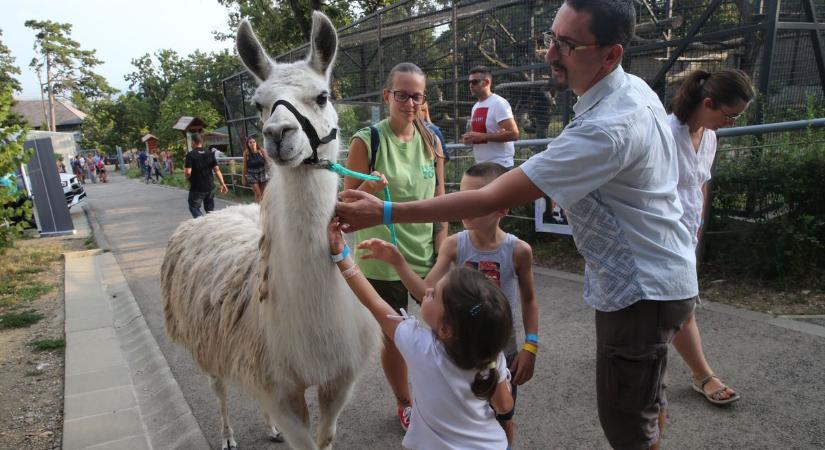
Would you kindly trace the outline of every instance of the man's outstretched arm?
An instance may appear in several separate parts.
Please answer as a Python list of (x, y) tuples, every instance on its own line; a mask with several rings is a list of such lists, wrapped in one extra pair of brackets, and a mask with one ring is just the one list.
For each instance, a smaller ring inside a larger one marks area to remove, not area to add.
[[(485, 215), (498, 209), (515, 207), (542, 197), (543, 193), (526, 175), (522, 170), (516, 168), (479, 190), (457, 192), (429, 199), (403, 203), (393, 203), (391, 210), (391, 219), (393, 223), (423, 223), (437, 221), (453, 221)], [(348, 190), (340, 193), (340, 200), (336, 206), (336, 215), (340, 217), (346, 231), (354, 231), (383, 223), (384, 202), (374, 196), (356, 191)]]

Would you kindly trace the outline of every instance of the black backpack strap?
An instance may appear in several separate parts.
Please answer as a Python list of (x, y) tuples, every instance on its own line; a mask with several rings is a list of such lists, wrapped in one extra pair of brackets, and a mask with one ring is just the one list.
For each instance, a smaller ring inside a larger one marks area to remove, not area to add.
[(372, 173), (375, 168), (375, 162), (380, 143), (379, 140), (379, 134), (378, 130), (374, 125), (370, 125), (370, 147), (371, 151), (369, 163), (369, 169), (368, 173)]

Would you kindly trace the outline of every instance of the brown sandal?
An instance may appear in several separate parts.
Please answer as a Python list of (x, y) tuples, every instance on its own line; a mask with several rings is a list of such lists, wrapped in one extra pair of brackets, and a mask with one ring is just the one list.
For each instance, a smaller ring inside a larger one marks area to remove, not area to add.
[[(692, 385), (693, 389), (704, 396), (710, 403), (717, 405), (726, 405), (737, 401), (741, 398), (738, 392), (734, 391), (734, 394), (725, 399), (720, 399), (719, 397), (722, 392), (730, 388), (723, 383), (722, 384), (720, 378), (713, 374), (711, 374), (701, 380), (693, 380)], [(703, 388), (713, 378), (719, 380), (722, 386), (715, 391), (709, 394), (705, 393)]]

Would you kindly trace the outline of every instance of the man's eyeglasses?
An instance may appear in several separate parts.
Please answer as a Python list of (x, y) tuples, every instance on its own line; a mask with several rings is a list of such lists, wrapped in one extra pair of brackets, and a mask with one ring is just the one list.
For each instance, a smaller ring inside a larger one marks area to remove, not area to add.
[(469, 84), (474, 86), (484, 81), (484, 79), (482, 78), (480, 79), (471, 79), (469, 80)]
[(412, 95), (405, 92), (396, 90), (397, 91), (392, 91), (393, 97), (395, 101), (403, 103), (408, 101), (408, 100), (412, 99), (414, 104), (420, 105), (426, 102), (426, 95), (418, 93)]
[(601, 47), (603, 46), (597, 43), (576, 45), (565, 40), (558, 39), (553, 31), (543, 32), (543, 40), (545, 47), (549, 50), (551, 46), (556, 47), (557, 51), (563, 56), (569, 56), (573, 51)]

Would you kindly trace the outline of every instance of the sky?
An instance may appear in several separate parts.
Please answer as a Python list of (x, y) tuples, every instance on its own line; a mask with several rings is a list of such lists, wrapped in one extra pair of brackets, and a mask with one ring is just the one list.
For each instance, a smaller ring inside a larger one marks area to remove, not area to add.
[(34, 30), (24, 27), (24, 21), (31, 19), (69, 23), (73, 25), (71, 36), (85, 50), (97, 50), (96, 56), (104, 62), (95, 68), (96, 72), (104, 76), (113, 87), (121, 91), (129, 89), (123, 76), (135, 70), (130, 61), (147, 53), (153, 54), (160, 49), (172, 49), (185, 56), (196, 50), (208, 52), (232, 47), (233, 41), (217, 42), (212, 35), (213, 30), (227, 31), (227, 10), (215, 0), (143, 0), (139, 1), (109, 0), (0, 0), (0, 28), (3, 32), (1, 39), (10, 50), (17, 66), (23, 72), (17, 78), (23, 86), (23, 91), (14, 95), (19, 99), (40, 99), (36, 73), (27, 66), (33, 57)]

